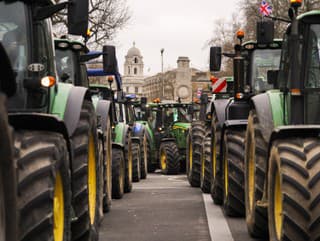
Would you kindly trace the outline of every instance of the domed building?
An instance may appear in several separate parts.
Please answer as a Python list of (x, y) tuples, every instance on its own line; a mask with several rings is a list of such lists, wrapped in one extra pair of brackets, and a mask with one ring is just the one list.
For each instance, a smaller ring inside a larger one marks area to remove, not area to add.
[(123, 81), (123, 90), (128, 94), (136, 94), (138, 98), (142, 96), (142, 86), (144, 82), (143, 80), (144, 78), (144, 67), (143, 58), (139, 49), (135, 47), (135, 42), (134, 42), (132, 47), (128, 50), (127, 54), (125, 57), (124, 70), (124, 74), (122, 79)]

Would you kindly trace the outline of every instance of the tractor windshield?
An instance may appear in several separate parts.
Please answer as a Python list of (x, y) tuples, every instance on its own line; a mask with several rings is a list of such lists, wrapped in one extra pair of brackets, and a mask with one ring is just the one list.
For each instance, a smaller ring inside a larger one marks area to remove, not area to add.
[(279, 68), (281, 52), (281, 49), (257, 49), (253, 51), (252, 59), (252, 63), (251, 67), (252, 69), (251, 80), (253, 88), (255, 93), (263, 92), (265, 91), (273, 88), (273, 85), (268, 83), (267, 78), (267, 72), (270, 70), (278, 70)]
[(75, 78), (75, 66), (74, 62), (75, 62), (74, 58), (75, 58), (73, 53), (72, 50), (64, 50), (56, 49), (56, 63), (58, 75), (61, 81), (65, 83), (69, 83), (74, 84)]
[[(10, 3), (4, 1), (0, 1), (0, 39), (9, 57), (14, 71), (16, 75), (17, 89), (18, 92), (23, 89), (23, 81), (27, 76), (27, 65), (29, 60), (30, 60), (29, 56), (30, 54), (28, 42), (29, 37), (27, 29), (28, 20), (27, 15), (27, 10), (23, 2), (17, 1)], [(16, 103), (21, 106), (25, 101), (25, 96), (19, 96), (15, 95), (14, 98)]]
[(308, 88), (320, 88), (320, 24), (312, 24), (310, 27), (307, 49), (307, 59), (306, 76), (305, 87)]

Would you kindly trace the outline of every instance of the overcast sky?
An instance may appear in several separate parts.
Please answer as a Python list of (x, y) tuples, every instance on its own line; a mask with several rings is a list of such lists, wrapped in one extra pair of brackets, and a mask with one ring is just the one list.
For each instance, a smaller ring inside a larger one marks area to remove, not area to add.
[(134, 41), (142, 53), (144, 62), (144, 71), (145, 75), (151, 75), (161, 71), (161, 58), (160, 49), (164, 47), (164, 69), (175, 68), (178, 56), (186, 56), (190, 58), (191, 62), (191, 66), (203, 70), (208, 70), (208, 58), (209, 50), (206, 46), (206, 42), (213, 34), (213, 26), (215, 19), (221, 18), (230, 19), (231, 14), (238, 9), (237, 0), (134, 0), (127, 0), (132, 16), (130, 22), (126, 28), (120, 31), (115, 40), (120, 70), (123, 74), (123, 69), (124, 57)]

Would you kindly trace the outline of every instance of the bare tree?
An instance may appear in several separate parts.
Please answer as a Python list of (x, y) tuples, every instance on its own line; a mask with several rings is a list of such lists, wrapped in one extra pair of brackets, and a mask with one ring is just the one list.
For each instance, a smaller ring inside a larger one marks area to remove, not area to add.
[[(107, 40), (112, 40), (120, 29), (121, 29), (127, 24), (130, 19), (130, 13), (128, 8), (126, 4), (126, 0), (89, 0), (89, 27), (91, 34), (87, 37), (87, 42), (90, 47), (100, 47), (105, 44)], [(52, 20), (55, 32), (59, 35), (65, 34), (67, 25), (66, 12), (61, 12), (55, 15)], [(61, 0), (55, 0), (56, 3), (61, 2)]]

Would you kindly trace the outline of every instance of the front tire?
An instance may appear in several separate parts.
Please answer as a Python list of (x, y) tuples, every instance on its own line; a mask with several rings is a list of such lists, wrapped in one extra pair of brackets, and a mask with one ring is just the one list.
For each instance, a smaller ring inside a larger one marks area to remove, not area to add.
[(127, 193), (131, 192), (132, 190), (132, 176), (133, 164), (132, 145), (131, 134), (129, 130), (127, 130), (125, 142), (125, 154), (124, 152), (125, 160), (125, 177), (124, 192)]
[(119, 148), (113, 148), (112, 153), (112, 198), (119, 199), (123, 197), (124, 192), (125, 172), (125, 162), (123, 150)]
[(33, 131), (27, 131), (21, 130), (15, 132), (15, 158), (18, 168), (18, 204), (20, 217), (19, 224), (19, 240), (24, 241), (37, 241), (50, 240), (61, 241), (70, 240), (71, 204), (71, 191), (69, 161), (69, 156), (64, 138), (59, 134), (51, 132)]
[(139, 182), (141, 177), (140, 164), (141, 164), (140, 153), (140, 145), (137, 143), (132, 143), (132, 166), (133, 164), (132, 171), (132, 181), (135, 182)]
[(200, 178), (202, 154), (202, 144), (204, 139), (205, 131), (205, 127), (203, 122), (201, 121), (194, 121), (196, 122), (192, 122), (191, 127), (189, 133), (187, 137), (186, 163), (187, 174), (188, 180), (191, 186), (194, 187), (200, 187)]
[(222, 205), (223, 203), (223, 190), (222, 173), (222, 169), (220, 161), (220, 153), (221, 131), (221, 127), (219, 124), (217, 116), (215, 112), (213, 112), (211, 126), (211, 158), (212, 170), (211, 168), (212, 178), (211, 183), (212, 183), (210, 192), (214, 203), (217, 205)]
[(266, 166), (267, 160), (266, 160), (268, 149), (268, 145), (264, 139), (260, 126), (258, 117), (254, 109), (249, 114), (246, 134), (245, 141), (245, 199), (246, 221), (248, 230), (251, 236), (256, 237), (266, 237), (268, 234), (268, 226), (267, 209), (257, 205), (257, 201), (262, 199), (265, 182), (266, 174)]
[(148, 150), (148, 144), (149, 146), (148, 139), (146, 133), (143, 134), (142, 144), (140, 145), (141, 157), (140, 167), (141, 179), (146, 179), (147, 177), (148, 168), (148, 164), (150, 156)]
[(223, 161), (223, 180), (224, 184), (223, 197), (223, 209), (225, 213), (229, 216), (244, 216), (245, 212), (244, 195), (244, 149), (243, 144), (244, 142), (245, 130), (226, 129), (224, 136), (222, 157)]
[(160, 144), (160, 162), (161, 170), (163, 174), (170, 174), (168, 175), (178, 174), (180, 170), (180, 163), (178, 147), (174, 141), (168, 141)]
[(211, 172), (212, 166), (210, 158), (211, 154), (211, 136), (209, 135), (207, 135), (204, 140), (203, 147), (203, 155), (201, 167), (201, 174), (200, 179), (201, 181), (200, 186), (203, 193), (210, 193), (211, 187)]
[(299, 241), (312, 240), (318, 240), (320, 233), (320, 226), (319, 222), (320, 216), (320, 208), (319, 204), (320, 190), (319, 176), (320, 170), (320, 143), (319, 138), (291, 138), (275, 141), (272, 146), (269, 162), (268, 181), (268, 187), (269, 207), (268, 211), (269, 231), (270, 240), (280, 241), (281, 240)]
[(99, 194), (101, 193), (100, 189), (101, 188), (99, 181), (101, 167), (100, 167), (98, 151), (98, 143), (96, 117), (94, 108), (91, 102), (84, 100), (78, 125), (71, 138), (74, 146), (74, 159), (72, 164), (73, 176), (72, 174), (73, 196), (73, 206), (77, 219), (72, 224), (72, 240), (90, 241), (94, 240), (98, 240), (99, 211), (100, 204), (99, 203), (100, 199)]

